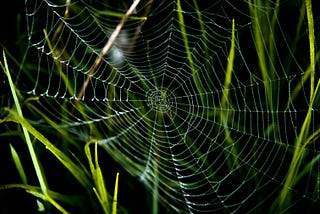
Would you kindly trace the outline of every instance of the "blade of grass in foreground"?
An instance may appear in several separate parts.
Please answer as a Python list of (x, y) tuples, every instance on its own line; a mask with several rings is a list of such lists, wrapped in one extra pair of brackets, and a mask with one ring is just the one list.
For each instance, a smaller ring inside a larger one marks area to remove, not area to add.
[(287, 175), (285, 182), (280, 194), (279, 202), (279, 206), (280, 212), (291, 203), (290, 199), (289, 189), (293, 187), (297, 182), (298, 175), (298, 171), (300, 168), (301, 163), (304, 156), (304, 152), (305, 148), (308, 143), (309, 130), (310, 128), (314, 106), (314, 102), (316, 97), (319, 92), (320, 84), (320, 80), (319, 78), (317, 86), (318, 87), (314, 88), (315, 76), (315, 61), (316, 63), (315, 46), (314, 23), (312, 10), (312, 6), (311, 0), (306, 0), (305, 3), (307, 13), (308, 29), (309, 34), (310, 70), (310, 77), (311, 81), (310, 86), (310, 101), (308, 111), (303, 123), (301, 130), (297, 139), (295, 143), (295, 147), (293, 155)]
[[(4, 185), (0, 185), (0, 191), (3, 191), (11, 189), (22, 189), (26, 191), (28, 193), (37, 197), (38, 198), (45, 199), (45, 197), (42, 192), (40, 187), (36, 186), (29, 185), (25, 184), (6, 184)], [(52, 191), (48, 189), (48, 192), (50, 196), (51, 197), (55, 200), (60, 201), (64, 203), (73, 206), (77, 201), (77, 205), (83, 201), (85, 199), (80, 196), (80, 197), (77, 195), (67, 195)]]
[[(45, 180), (45, 176), (41, 169), (40, 164), (38, 161), (29, 133), (29, 131), (21, 122), (20, 124), (22, 127), (23, 132), (32, 161), (40, 186), (42, 192), (44, 196), (44, 199), (50, 203), (55, 207), (61, 212), (64, 213), (68, 213), (63, 207), (56, 202), (49, 196), (48, 191), (47, 185)], [(8, 66), (5, 53), (3, 50), (3, 52), (4, 66), (1, 62), (1, 65), (8, 79), (11, 91), (14, 101), (17, 113), (15, 111), (14, 113), (18, 118), (22, 118), (24, 120), (22, 112), (18, 98), (16, 92), (15, 86), (12, 80), (10, 72)]]
[[(110, 208), (108, 198), (108, 194), (106, 190), (106, 189), (102, 172), (98, 162), (98, 154), (97, 147), (98, 143), (96, 141), (90, 140), (85, 146), (85, 153), (88, 159), (91, 172), (92, 176), (94, 180), (95, 187), (93, 187), (93, 189), (104, 211), (104, 213), (109, 213)], [(94, 160), (93, 160), (90, 149), (90, 144), (94, 144), (95, 145), (94, 150)]]
[(115, 184), (114, 194), (112, 208), (112, 214), (116, 214), (117, 212), (117, 204), (118, 190), (119, 176), (119, 172), (117, 172)]
[(12, 110), (8, 109), (6, 110), (10, 113), (9, 114), (4, 120), (14, 122), (20, 124), (38, 140), (60, 161), (72, 174), (80, 183), (83, 187), (87, 189), (91, 189), (91, 183), (87, 175), (83, 170), (81, 167), (80, 167), (75, 163), (66, 155), (55, 146), (46, 138), (32, 126), (31, 125), (27, 120), (22, 117), (21, 117), (15, 112)]
[[(104, 213), (110, 213), (110, 207), (111, 209), (111, 213), (116, 214), (117, 212), (117, 204), (118, 190), (119, 172), (117, 173), (116, 178), (114, 192), (112, 207), (109, 204), (109, 196), (107, 190), (105, 186), (105, 183), (101, 169), (98, 162), (98, 141), (92, 140), (88, 142), (87, 142), (85, 146), (85, 153), (88, 159), (90, 168), (92, 175), (95, 184), (94, 191), (104, 211)], [(94, 143), (94, 160), (91, 154), (90, 145)]]
[(308, 32), (309, 37), (310, 59), (311, 75), (310, 90), (310, 102), (313, 98), (314, 89), (315, 75), (315, 65), (316, 61), (315, 52), (315, 40), (314, 23), (311, 0), (307, 0), (305, 1), (306, 5), (307, 17), (308, 24), (308, 28), (309, 34)]
[(24, 169), (20, 160), (20, 158), (18, 154), (12, 145), (10, 143), (10, 148), (13, 160), (18, 171), (21, 178), (23, 184), (27, 184), (27, 179)]

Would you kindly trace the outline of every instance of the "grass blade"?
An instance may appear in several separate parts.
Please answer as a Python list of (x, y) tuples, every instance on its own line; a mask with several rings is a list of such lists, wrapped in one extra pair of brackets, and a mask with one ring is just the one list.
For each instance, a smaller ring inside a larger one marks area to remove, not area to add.
[(12, 157), (16, 167), (18, 171), (21, 178), (23, 184), (27, 184), (27, 179), (24, 169), (22, 165), (18, 154), (12, 145), (10, 143), (10, 148)]
[[(110, 206), (109, 208), (108, 194), (106, 190), (105, 184), (102, 172), (98, 162), (98, 154), (97, 147), (98, 143), (94, 141), (89, 141), (85, 146), (85, 153), (88, 159), (90, 168), (95, 185), (94, 190), (99, 201), (105, 213), (109, 213), (109, 212)], [(95, 146), (94, 150), (95, 152), (94, 160), (93, 161), (91, 153), (90, 148), (90, 144), (94, 144)]]
[(11, 76), (6, 58), (5, 52), (3, 50), (4, 67), (1, 62), (1, 65), (8, 79), (11, 91), (11, 93), (13, 97), (16, 109), (17, 112), (11, 111), (10, 110), (11, 115), (14, 115), (22, 120), (26, 122), (24, 123), (19, 123), (22, 127), (23, 131), (23, 135), (24, 135), (32, 162), (38, 179), (42, 193), (41, 193), (46, 201), (47, 201), (55, 207), (61, 212), (64, 213), (69, 213), (51, 198), (48, 193), (48, 190), (45, 178), (45, 176), (38, 161), (37, 156), (33, 147), (29, 133), (29, 129), (24, 125), (28, 123), (26, 121), (23, 117), (22, 111), (19, 100), (16, 93), (16, 89), (11, 77)]
[(201, 82), (199, 78), (196, 70), (191, 52), (187, 35), (186, 27), (183, 15), (183, 11), (180, 0), (178, 0), (177, 3), (177, 10), (180, 28), (181, 33), (184, 44), (185, 50), (189, 64), (192, 74), (193, 79), (200, 96), (202, 103), (205, 103), (205, 99), (203, 96), (203, 90), (201, 84)]
[(316, 61), (315, 56), (315, 43), (314, 26), (314, 22), (312, 9), (312, 5), (311, 0), (307, 0), (305, 1), (306, 5), (306, 7), (308, 26), (309, 44), (310, 59), (311, 75), (310, 97), (310, 102), (312, 99), (314, 91), (315, 73), (315, 65)]
[(114, 194), (112, 208), (112, 214), (116, 214), (117, 212), (117, 204), (118, 190), (119, 176), (119, 172), (117, 172), (115, 184)]
[[(43, 193), (47, 195), (47, 186), (44, 177), (43, 173), (41, 170), (40, 164), (38, 162), (37, 157), (32, 144), (28, 131), (21, 123), (23, 131), (28, 148), (32, 161), (34, 167), (36, 172), (39, 183)], [(1, 64), (3, 68), (8, 79), (11, 91), (14, 101), (16, 109), (18, 115), (22, 118), (23, 116), (19, 101), (17, 96), (15, 87), (11, 77), (6, 58), (5, 52), (3, 50), (4, 68), (2, 64)]]
[(8, 108), (9, 115), (4, 119), (7, 121), (15, 122), (20, 124), (38, 140), (60, 161), (72, 174), (80, 183), (81, 185), (87, 189), (91, 189), (91, 183), (89, 179), (86, 174), (81, 167), (80, 167), (75, 163), (65, 154), (61, 151), (55, 146), (29, 123), (27, 120), (22, 117), (21, 117), (15, 112), (9, 109)]

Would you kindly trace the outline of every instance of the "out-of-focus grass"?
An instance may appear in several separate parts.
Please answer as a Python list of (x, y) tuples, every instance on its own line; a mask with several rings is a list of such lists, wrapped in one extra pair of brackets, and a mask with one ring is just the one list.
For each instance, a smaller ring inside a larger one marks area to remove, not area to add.
[[(7, 116), (1, 119), (0, 123), (16, 123), (22, 127), (23, 133), (33, 165), (35, 170), (39, 185), (39, 187), (29, 185), (27, 180), (28, 174), (23, 168), (19, 155), (14, 148), (10, 145), (13, 160), (21, 178), (23, 184), (17, 184), (1, 185), (0, 190), (15, 188), (22, 188), (32, 195), (50, 204), (62, 213), (70, 213), (57, 201), (64, 202), (68, 202), (68, 205), (78, 206), (78, 200), (70, 200), (71, 197), (51, 191), (47, 183), (45, 174), (43, 168), (44, 166), (40, 163), (34, 148), (34, 142), (40, 142), (56, 159), (59, 162), (67, 169), (88, 193), (89, 197), (94, 192), (105, 214), (106, 213), (110, 213), (117, 208), (116, 202), (111, 205), (108, 201), (112, 200), (106, 189), (102, 173), (98, 163), (97, 146), (95, 148), (95, 158), (92, 159), (89, 145), (93, 142), (88, 142), (85, 148), (85, 152), (87, 156), (91, 172), (91, 175), (85, 167), (84, 168), (85, 163), (81, 164), (73, 160), (51, 142), (25, 119), (23, 115), (19, 99), (17, 95), (17, 89), (12, 80), (5, 52), (3, 52), (3, 64), (1, 60), (1, 65), (8, 79), (15, 106), (13, 109), (6, 108), (3, 110), (7, 111)], [(31, 105), (28, 106), (36, 111), (50, 124), (52, 128), (56, 129), (62, 138), (71, 138), (65, 130), (64, 130), (35, 107)], [(113, 197), (116, 201), (118, 189), (116, 188)], [(46, 208), (45, 208), (41, 202), (41, 208), (44, 212)], [(117, 175), (116, 186), (118, 188), (118, 179), (119, 175)], [(40, 202), (37, 203), (40, 207)]]
[[(28, 147), (28, 153), (32, 158), (32, 164), (35, 169), (39, 185), (31, 184), (31, 173), (25, 170), (25, 163), (21, 161), (21, 152), (15, 149), (16, 145), (10, 144), (12, 159), (20, 177), (21, 183), (6, 184), (0, 186), (0, 191), (18, 188), (22, 189), (39, 199), (39, 209), (47, 209), (51, 206), (64, 213), (71, 211), (80, 204), (78, 196), (65, 194), (51, 189), (46, 176), (46, 165), (42, 164), (34, 147), (39, 147), (39, 143), (73, 176), (73, 181), (78, 182), (85, 192), (86, 197), (90, 199), (91, 206), (98, 211), (106, 213), (117, 213), (118, 177), (118, 173), (112, 198), (106, 187), (105, 173), (102, 169), (98, 154), (98, 139), (87, 142), (82, 151), (88, 162), (83, 162), (83, 157), (77, 157), (76, 154), (71, 155), (50, 140), (40, 131), (23, 116), (23, 108), (27, 108), (38, 115), (54, 130), (60, 139), (71, 145), (77, 144), (68, 131), (64, 129), (33, 104), (38, 98), (36, 97), (31, 100), (23, 100), (24, 98), (11, 80), (10, 73), (10, 66), (6, 60), (6, 56), (10, 56), (11, 61), (20, 66), (18, 60), (7, 52), (1, 61), (2, 67), (10, 83), (11, 95), (14, 99), (15, 107), (2, 109), (8, 114), (1, 120), (1, 124), (14, 123), (23, 130), (24, 141)], [(308, 28), (310, 66), (305, 70), (301, 79), (294, 86), (288, 98), (288, 106), (300, 96), (304, 96), (303, 91), (306, 84), (310, 90), (309, 95), (309, 108), (305, 116), (303, 124), (295, 142), (288, 142), (294, 144), (288, 171), (282, 189), (273, 204), (276, 211), (284, 211), (292, 201), (289, 190), (294, 188), (302, 178), (312, 172), (314, 167), (319, 161), (319, 155), (315, 156), (303, 166), (300, 164), (305, 163), (304, 156), (305, 148), (319, 138), (320, 128), (311, 133), (310, 131), (315, 109), (319, 107), (320, 83), (317, 79), (316, 66), (319, 60), (320, 52), (316, 48), (316, 36), (314, 32), (315, 24), (312, 11), (311, 0), (306, 0), (301, 6), (299, 21), (295, 31), (301, 32), (303, 22), (307, 22)], [(272, 115), (270, 125), (264, 131), (266, 137), (277, 132), (274, 128), (277, 123), (278, 93), (279, 88), (270, 80), (277, 79), (278, 69), (275, 62), (284, 62), (285, 60), (277, 59), (277, 37), (279, 32), (277, 22), (280, 12), (279, 7), (280, 1), (272, 1), (250, 0), (249, 9), (252, 22), (252, 32), (257, 54), (260, 75), (264, 83), (267, 107)], [(223, 90), (224, 94), (221, 101), (221, 108), (231, 109), (228, 93), (232, 77), (236, 38), (235, 33), (237, 20), (233, 20), (230, 41), (229, 59), (226, 67)], [(181, 36), (183, 40), (186, 54), (194, 82), (200, 95), (202, 93), (201, 83), (196, 73), (195, 62), (190, 49), (184, 20), (183, 9), (179, 0), (176, 5), (177, 15), (180, 25)], [(202, 41), (206, 41), (206, 27), (201, 18), (201, 13), (197, 6), (197, 2), (193, 0), (194, 5), (199, 21), (199, 25), (203, 34)], [(66, 78), (61, 70), (56, 70), (62, 78), (70, 94), (74, 94), (72, 83)], [(158, 212), (157, 195), (157, 179), (155, 179), (154, 188), (153, 212)], [(232, 123), (232, 115), (221, 113), (220, 117), (223, 124)], [(291, 48), (293, 54), (298, 50), (297, 42), (301, 36), (297, 34)], [(121, 14), (105, 11), (98, 15), (105, 16), (121, 17)], [(231, 145), (233, 140), (226, 128), (224, 135)], [(237, 147), (234, 147), (233, 162), (238, 163)], [(80, 103), (79, 107), (84, 119), (86, 115), (84, 108)], [(12, 130), (9, 134), (22, 137), (20, 132)], [(23, 70), (26, 74), (32, 75), (27, 65)], [(197, 158), (202, 158), (202, 152), (195, 154)], [(51, 42), (44, 31), (50, 49)], [(208, 55), (207, 45), (204, 43), (205, 54)], [(201, 96), (202, 103), (206, 103), (205, 96)], [(91, 123), (91, 129), (94, 133), (95, 127)], [(155, 175), (158, 174), (155, 160)], [(274, 8), (267, 11), (260, 8)], [(136, 20), (140, 17), (131, 17)], [(24, 106), (19, 106), (22, 101)], [(61, 115), (67, 114), (61, 111)], [(25, 64), (31, 66), (29, 62)], [(252, 174), (256, 173), (252, 169)]]

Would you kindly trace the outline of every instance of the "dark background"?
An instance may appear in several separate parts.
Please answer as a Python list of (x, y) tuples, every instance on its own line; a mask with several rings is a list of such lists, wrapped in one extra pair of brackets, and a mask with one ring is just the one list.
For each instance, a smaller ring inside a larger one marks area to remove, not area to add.
[[(24, 0), (11, 0), (2, 2), (0, 8), (0, 27), (1, 63), (3, 60), (2, 49), (6, 50), (6, 56), (10, 69), (19, 69), (8, 55), (8, 53), (15, 57), (18, 62), (22, 62), (25, 49), (27, 46), (27, 41)], [(7, 184), (18, 184), (22, 182), (15, 166), (10, 151), (10, 144), (14, 146), (19, 155), (27, 176), (28, 184), (38, 186), (38, 182), (35, 173), (30, 156), (22, 135), (18, 136), (3, 136), (3, 134), (13, 130), (22, 133), (22, 129), (14, 123), (0, 123), (0, 186)], [(148, 212), (147, 201), (150, 197), (142, 185), (137, 180), (133, 178), (118, 165), (102, 150), (99, 153), (99, 157), (109, 193), (113, 195), (116, 173), (120, 171), (118, 199), (120, 206), (124, 207), (134, 213), (142, 212), (144, 213)], [(92, 198), (96, 200), (95, 196), (88, 196), (83, 188), (77, 182), (69, 172), (48, 152), (43, 150), (40, 146), (37, 150), (46, 175), (49, 187), (54, 191), (72, 195), (81, 195), (78, 199), (78, 207), (69, 208), (75, 213), (99, 213), (101, 208), (93, 207)], [(0, 213), (22, 213), (38, 213), (38, 209), (36, 201), (36, 197), (32, 196), (22, 189), (16, 188), (11, 189), (0, 189)], [(1, 67), (0, 78), (0, 116), (1, 120), (5, 116), (5, 112), (1, 107), (12, 107), (13, 103), (8, 82)], [(56, 210), (49, 207), (45, 213), (56, 213)], [(85, 159), (83, 163), (88, 163)], [(68, 209), (68, 205), (64, 207)]]
[[(24, 0), (12, 0), (10, 1), (3, 1), (0, 8), (0, 39), (1, 49), (5, 49), (19, 61), (23, 59), (23, 47), (26, 47), (27, 41), (25, 23)], [(119, 195), (118, 202), (133, 213), (141, 213), (150, 211), (150, 207), (145, 204), (150, 204), (150, 197), (141, 184), (118, 166), (112, 159), (108, 157), (106, 152), (100, 150), (101, 165), (105, 173), (107, 180), (108, 189), (113, 193), (114, 181), (117, 170), (121, 172), (120, 176)], [(21, 156), (22, 161), (27, 173), (27, 177), (31, 185), (38, 185), (26, 145), (21, 137), (9, 137), (0, 136), (0, 186), (4, 184), (21, 183), (20, 179), (11, 157), (9, 144), (12, 144)], [(85, 192), (80, 185), (74, 182), (75, 181), (67, 171), (49, 154), (41, 150), (41, 159), (45, 165), (49, 186), (56, 191), (62, 190), (74, 194), (85, 195)], [(37, 207), (35, 199), (23, 190), (17, 189), (9, 189), (7, 190), (0, 190), (0, 213), (15, 213), (22, 208), (25, 213), (36, 213)], [(296, 1), (282, 1), (288, 6), (286, 12), (281, 11), (281, 19), (284, 24), (282, 30), (289, 35), (295, 33), (291, 25), (296, 22), (291, 20), (297, 20), (299, 11), (296, 5)], [(0, 101), (1, 107), (6, 106), (12, 106), (12, 100), (9, 87), (4, 74), (1, 70), (0, 75)], [(0, 126), (0, 134), (10, 130), (19, 130), (15, 124), (11, 123), (2, 123)], [(90, 201), (83, 197), (79, 199), (79, 213), (85, 205), (89, 207), (84, 209), (91, 209)], [(306, 57), (308, 52), (308, 44), (301, 46), (301, 56)], [(10, 59), (9, 62), (11, 69), (18, 69)], [(0, 109), (0, 117), (3, 118), (5, 112)], [(307, 63), (308, 60), (300, 58), (302, 62)], [(319, 10), (313, 5), (315, 12)], [(319, 30), (319, 25), (314, 26)], [(316, 22), (319, 16), (315, 16)], [(2, 51), (0, 57), (2, 62)], [(104, 166), (103, 162), (107, 163)]]

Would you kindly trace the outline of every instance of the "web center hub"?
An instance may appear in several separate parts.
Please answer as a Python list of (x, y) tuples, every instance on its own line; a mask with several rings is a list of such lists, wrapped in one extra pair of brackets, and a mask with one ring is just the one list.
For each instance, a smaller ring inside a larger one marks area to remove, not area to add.
[(164, 89), (153, 89), (148, 92), (146, 96), (147, 101), (147, 105), (154, 110), (160, 112), (165, 112), (170, 110), (173, 105), (174, 105), (175, 101), (173, 94), (168, 91)]

